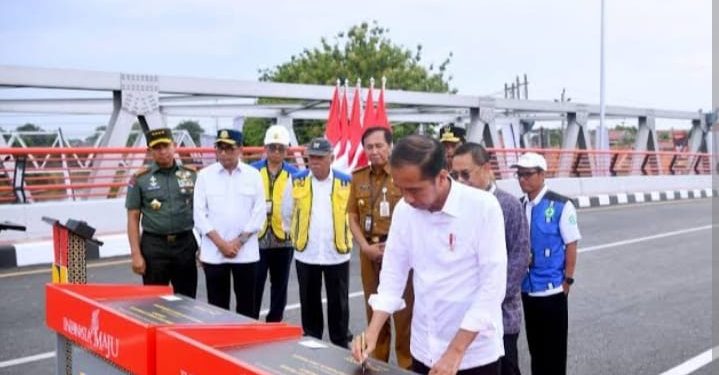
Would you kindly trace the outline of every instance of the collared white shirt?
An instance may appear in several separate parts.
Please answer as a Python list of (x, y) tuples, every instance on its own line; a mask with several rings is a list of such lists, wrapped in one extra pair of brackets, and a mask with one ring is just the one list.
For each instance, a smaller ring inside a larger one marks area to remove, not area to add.
[[(560, 233), (565, 244), (569, 244), (581, 239), (581, 235), (577, 224), (576, 215), (576, 210), (571, 200), (568, 200), (564, 205), (561, 213), (559, 225)], [(548, 187), (545, 185), (534, 199), (530, 201), (526, 193), (524, 196), (524, 208), (531, 235), (532, 211), (534, 207), (538, 205), (548, 191)], [(560, 286), (540, 292), (529, 293), (530, 296), (545, 296), (554, 295), (563, 292), (563, 288), (560, 284)]]
[[(259, 248), (257, 234), (264, 224), (266, 217), (266, 210), (264, 188), (259, 172), (254, 168), (240, 161), (237, 167), (230, 173), (219, 163), (215, 163), (201, 170), (198, 174), (194, 194), (194, 207), (193, 214), (195, 226), (202, 237), (200, 248), (200, 258), (202, 262), (213, 264), (226, 263), (249, 263), (259, 261)], [(207, 235), (213, 229), (224, 239), (228, 241), (236, 238), (243, 232), (254, 233), (241, 248), (237, 255), (233, 258), (225, 257)]]
[(479, 333), (466, 351), (459, 368), (468, 369), (493, 362), (503, 355), (503, 326), (501, 306), (506, 290), (507, 259), (503, 213), (497, 199), (488, 192), (472, 188), (452, 181), (449, 194), (443, 208), (436, 212), (414, 209), (402, 199), (395, 208), (383, 259), (378, 292), (370, 296), (369, 303), (374, 310), (392, 313), (405, 307), (402, 297), (409, 271), (413, 268), (414, 304), (410, 349), (413, 356), (430, 368), (439, 360), (458, 331), (462, 329)]
[[(331, 198), (333, 183), (333, 173), (331, 169), (326, 179), (320, 181), (311, 174), (307, 178), (311, 181), (312, 201), (308, 234), (308, 241), (306, 247), (303, 251), (295, 251), (294, 255), (295, 259), (306, 264), (323, 265), (335, 265), (350, 261), (351, 253), (343, 254), (338, 253), (335, 246), (332, 205)], [(287, 228), (291, 220), (292, 206), (284, 202), (294, 202), (291, 198), (292, 190), (292, 184), (288, 184), (283, 198), (283, 217)]]

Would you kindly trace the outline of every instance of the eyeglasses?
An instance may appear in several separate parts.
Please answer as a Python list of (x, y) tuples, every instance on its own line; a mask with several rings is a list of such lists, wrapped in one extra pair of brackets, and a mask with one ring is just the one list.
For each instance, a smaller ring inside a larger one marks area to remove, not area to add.
[(215, 147), (216, 151), (218, 154), (227, 153), (232, 153), (237, 148), (233, 146), (226, 146), (222, 145), (224, 146), (217, 146)]
[(523, 178), (528, 178), (538, 173), (540, 171), (536, 170), (533, 170), (529, 171), (525, 171), (519, 172), (519, 171), (515, 173), (515, 175), (518, 179)]
[(460, 178), (465, 181), (467, 181), (470, 179), (471, 173), (475, 171), (474, 170), (470, 170), (464, 169), (466, 170), (453, 170), (449, 173), (451, 177), (455, 180), (459, 180)]
[(267, 150), (271, 152), (283, 152), (286, 150), (286, 146), (279, 144), (270, 144), (266, 146)]

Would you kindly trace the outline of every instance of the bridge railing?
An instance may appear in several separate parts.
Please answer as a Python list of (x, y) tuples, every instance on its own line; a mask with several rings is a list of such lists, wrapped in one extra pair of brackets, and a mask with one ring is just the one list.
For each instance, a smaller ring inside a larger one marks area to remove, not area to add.
[[(134, 171), (130, 166), (147, 163), (150, 159), (145, 148), (87, 148), (0, 148), (0, 204), (62, 200), (104, 199), (124, 196), (128, 182)], [(489, 149), (496, 178), (514, 178), (512, 164), (523, 152), (534, 151), (543, 154), (548, 162), (547, 177), (588, 177), (597, 176), (662, 175), (710, 174), (711, 155), (706, 153), (668, 152), (640, 152), (624, 150), (597, 151), (589, 150), (535, 149)], [(177, 148), (177, 161), (200, 168), (215, 161), (214, 148), (184, 148)], [(101, 167), (114, 173), (94, 173), (102, 168), (94, 165), (95, 156), (102, 154), (112, 155), (114, 167)], [(243, 159), (249, 162), (262, 158), (265, 149), (259, 147), (245, 147)], [(304, 168), (303, 148), (297, 147), (289, 151), (287, 160)]]

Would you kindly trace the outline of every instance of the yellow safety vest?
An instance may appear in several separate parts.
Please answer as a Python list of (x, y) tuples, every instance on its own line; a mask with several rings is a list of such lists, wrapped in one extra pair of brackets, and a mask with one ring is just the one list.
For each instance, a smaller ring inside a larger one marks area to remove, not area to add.
[[(308, 240), (313, 195), (311, 185), (311, 178), (307, 169), (293, 178), (293, 188), (292, 193), (294, 201), (291, 230), (291, 236), (295, 249), (300, 252), (305, 250)], [(346, 209), (350, 192), (350, 177), (338, 171), (333, 171), (333, 176), (331, 199), (334, 240), (336, 251), (341, 254), (349, 253), (352, 248), (352, 236), (349, 227), (348, 217)]]
[[(278, 240), (283, 241), (287, 240), (287, 235), (284, 230), (282, 222), (282, 202), (287, 183), (291, 180), (291, 175), (297, 171), (294, 168), (284, 163), (273, 184), (270, 180), (270, 174), (268, 169), (266, 160), (262, 160), (254, 165), (259, 169), (263, 182), (266, 199), (270, 200), (272, 205), (271, 212), (268, 217), (259, 233), (258, 238), (263, 238), (269, 226), (272, 228), (272, 232)], [(272, 184), (272, 191), (269, 190)]]

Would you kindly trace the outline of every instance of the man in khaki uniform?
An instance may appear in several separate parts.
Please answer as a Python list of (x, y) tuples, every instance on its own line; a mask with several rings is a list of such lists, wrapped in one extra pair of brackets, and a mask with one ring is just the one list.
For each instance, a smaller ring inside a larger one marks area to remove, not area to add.
[[(370, 127), (364, 133), (362, 139), (363, 148), (367, 155), (371, 165), (356, 170), (352, 176), (352, 183), (348, 205), (348, 212), (351, 232), (360, 250), (361, 273), (368, 321), (371, 317), (372, 309), (366, 302), (370, 295), (377, 293), (384, 246), (390, 226), (392, 212), (396, 204), (401, 198), (401, 192), (395, 188), (391, 178), (388, 160), (391, 151), (392, 137), (390, 129), (383, 127)], [(396, 354), (399, 367), (410, 368), (412, 363), (410, 351), (410, 328), (413, 303), (413, 293), (410, 276), (404, 296), (407, 306), (393, 315), (396, 335)], [(388, 361), (391, 347), (391, 328), (389, 321), (381, 329), (377, 342), (377, 346), (372, 355), (379, 360)]]

